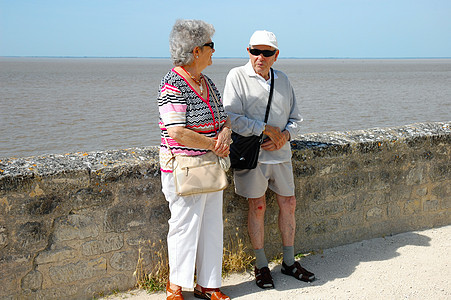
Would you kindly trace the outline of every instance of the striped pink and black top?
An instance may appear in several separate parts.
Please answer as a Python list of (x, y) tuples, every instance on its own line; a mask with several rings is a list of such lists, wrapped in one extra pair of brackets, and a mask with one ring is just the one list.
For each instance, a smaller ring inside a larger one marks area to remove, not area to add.
[(213, 82), (204, 74), (204, 78), (209, 81), (220, 102), (218, 108), (220, 116), (220, 120), (218, 120), (218, 113), (215, 106), (214, 97), (208, 89), (204, 93), (206, 99), (202, 98), (184, 78), (172, 68), (163, 78), (160, 85), (158, 100), (159, 112), (159, 124), (161, 132), (160, 157), (160, 167), (163, 172), (172, 172), (172, 165), (169, 163), (172, 156), (166, 144), (166, 138), (170, 146), (174, 155), (188, 155), (192, 156), (204, 154), (209, 151), (205, 149), (186, 147), (178, 143), (169, 136), (167, 132), (167, 128), (178, 126), (182, 126), (195, 131), (200, 134), (210, 137), (215, 137), (227, 119), (227, 115), (224, 111), (220, 94)]

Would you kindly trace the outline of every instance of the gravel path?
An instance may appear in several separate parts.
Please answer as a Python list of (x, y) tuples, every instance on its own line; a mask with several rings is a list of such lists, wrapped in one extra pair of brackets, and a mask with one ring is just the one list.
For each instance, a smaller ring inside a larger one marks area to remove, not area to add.
[[(451, 299), (451, 225), (422, 231), (409, 232), (381, 238), (377, 238), (324, 250), (322, 254), (313, 255), (302, 259), (301, 264), (307, 269), (315, 273), (318, 280), (312, 283), (301, 282), (280, 273), (280, 265), (270, 265), (276, 286), (275, 290), (261, 290), (255, 285), (253, 275), (248, 273), (240, 274), (233, 274), (223, 280), (223, 291), (233, 299), (260, 299), (265, 300), (288, 299)], [(140, 289), (103, 298), (108, 300), (129, 299), (135, 300), (154, 299), (165, 299), (165, 295), (161, 293), (148, 294)], [(196, 299), (191, 290), (183, 290), (185, 300)]]

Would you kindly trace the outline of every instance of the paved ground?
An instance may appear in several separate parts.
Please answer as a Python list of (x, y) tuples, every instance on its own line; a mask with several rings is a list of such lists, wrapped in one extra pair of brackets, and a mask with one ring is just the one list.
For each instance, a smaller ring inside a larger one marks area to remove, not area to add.
[[(444, 227), (421, 231), (409, 232), (383, 238), (368, 240), (325, 250), (322, 254), (313, 255), (302, 259), (301, 264), (316, 274), (317, 280), (312, 283), (303, 283), (280, 273), (280, 266), (271, 265), (276, 288), (272, 290), (261, 290), (255, 285), (253, 275), (248, 273), (240, 274), (234, 274), (224, 279), (222, 290), (233, 299), (261, 299), (266, 300), (289, 299), (451, 299), (451, 225)], [(135, 290), (130, 292), (104, 298), (109, 300), (128, 299), (136, 300), (153, 299), (165, 299), (165, 295), (161, 293), (149, 294), (141, 290)], [(184, 299), (195, 299), (191, 290), (183, 290)]]

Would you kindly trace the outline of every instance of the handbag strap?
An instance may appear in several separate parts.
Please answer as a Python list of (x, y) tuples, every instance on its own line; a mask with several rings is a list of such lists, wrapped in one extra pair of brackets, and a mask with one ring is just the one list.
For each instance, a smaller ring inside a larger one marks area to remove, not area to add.
[[(218, 131), (220, 128), (220, 122), (221, 118), (217, 103), (218, 101), (216, 94), (213, 90), (210, 83), (209, 83), (208, 79), (205, 79), (204, 77), (204, 79), (208, 86), (211, 94), (213, 94), (213, 98), (216, 110), (218, 114), (219, 121), (218, 122)], [(170, 146), (168, 141), (165, 135), (163, 135), (167, 145), (171, 154), (171, 159), (173, 159), (175, 157)], [(216, 131), (216, 124), (217, 123), (213, 122), (214, 128)], [(215, 119), (215, 116), (213, 111), (213, 119)]]
[[(217, 103), (220, 101), (217, 98), (216, 94), (213, 89), (208, 79), (205, 79), (205, 76), (204, 79), (208, 86), (210, 93), (213, 94), (213, 101), (215, 105), (217, 113), (218, 113), (218, 131), (220, 128), (221, 116), (219, 111)], [(216, 131), (216, 126), (214, 121), (214, 127)], [(213, 120), (215, 117), (213, 112), (213, 114)]]
[(270, 68), (271, 76), (271, 81), (270, 92), (268, 102), (266, 109), (265, 118), (264, 123), (266, 123), (268, 119), (269, 115), (270, 107), (272, 100), (273, 93), (274, 87), (274, 73), (272, 68)]

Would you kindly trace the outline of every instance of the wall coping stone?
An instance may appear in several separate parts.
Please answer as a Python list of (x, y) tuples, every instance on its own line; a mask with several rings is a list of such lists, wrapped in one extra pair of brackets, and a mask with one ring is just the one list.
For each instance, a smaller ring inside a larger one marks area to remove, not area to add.
[[(155, 177), (159, 173), (158, 146), (148, 146), (148, 147), (114, 150), (43, 155), (19, 158), (11, 157), (0, 158), (0, 181), (10, 177), (20, 177), (24, 178), (38, 176), (47, 176), (76, 171), (84, 171), (90, 173), (107, 169), (112, 169), (127, 165), (149, 165), (155, 172)], [(418, 123), (396, 127), (380, 128), (374, 128), (365, 130), (343, 131), (335, 131), (316, 133), (310, 133), (301, 135), (291, 143), (292, 150), (317, 149), (366, 143), (377, 143), (387, 141), (395, 142), (427, 136), (427, 137), (451, 135), (451, 121), (443, 122)]]

